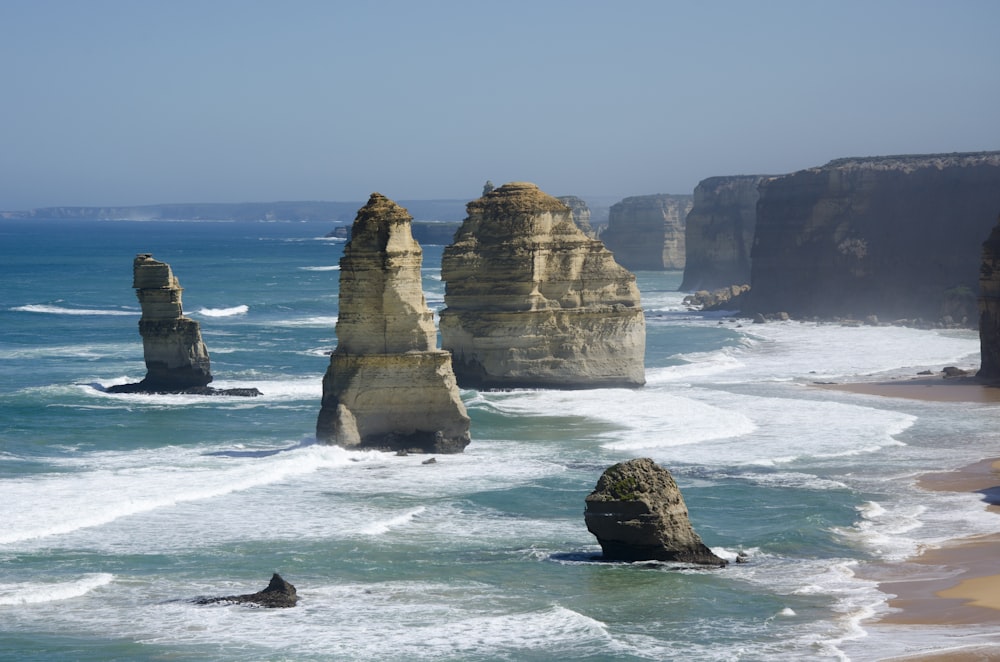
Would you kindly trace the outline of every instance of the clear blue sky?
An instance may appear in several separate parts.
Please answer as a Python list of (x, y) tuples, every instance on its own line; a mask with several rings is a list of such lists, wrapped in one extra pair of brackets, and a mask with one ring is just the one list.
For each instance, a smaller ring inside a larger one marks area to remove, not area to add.
[(611, 196), (690, 192), (700, 179), (715, 175), (789, 172), (846, 156), (1000, 150), (1000, 4), (999, 0), (761, 0), (757, 1), (579, 0), (338, 1), (334, 0), (0, 0), (0, 210), (43, 206), (296, 200), (364, 200), (374, 190), (395, 199), (476, 198), (484, 181), (532, 180), (552, 195)]

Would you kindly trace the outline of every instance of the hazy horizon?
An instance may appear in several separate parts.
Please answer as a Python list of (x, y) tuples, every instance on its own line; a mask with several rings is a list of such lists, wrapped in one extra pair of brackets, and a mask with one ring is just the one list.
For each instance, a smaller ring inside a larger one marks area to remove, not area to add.
[(788, 0), (765, 2), (520, 2), (333, 3), (310, 0), (289, 3), (236, 1), (136, 3), (119, 0), (8, 0), (0, 5), (3, 102), (0, 107), (0, 211), (59, 206), (128, 206), (214, 202), (363, 201), (375, 190), (397, 200), (472, 200), (486, 182), (531, 181), (552, 194), (614, 199), (656, 193), (690, 194), (699, 180), (720, 175), (788, 173), (845, 157), (1000, 150), (1000, 44), (992, 32), (1000, 22), (1000, 4), (990, 0), (806, 3)]

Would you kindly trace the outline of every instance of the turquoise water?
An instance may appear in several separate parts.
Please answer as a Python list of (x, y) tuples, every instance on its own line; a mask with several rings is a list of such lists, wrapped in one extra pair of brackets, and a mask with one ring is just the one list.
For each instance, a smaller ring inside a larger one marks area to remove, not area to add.
[[(647, 318), (647, 386), (638, 390), (462, 392), (472, 420), (472, 443), (465, 453), (422, 466), (423, 459), (319, 446), (312, 436), (337, 313), (339, 242), (321, 238), (329, 228), (317, 223), (128, 222), (0, 222), (0, 623), (0, 659), (345, 660), (646, 660), (877, 659), (884, 654), (927, 649), (956, 636), (991, 637), (968, 629), (902, 631), (875, 624), (889, 597), (861, 575), (884, 562), (900, 562), (920, 546), (1000, 527), (976, 496), (917, 491), (914, 476), (995, 455), (996, 410), (977, 404), (911, 402), (815, 390), (809, 382), (898, 375), (979, 361), (975, 333), (789, 323), (754, 325), (684, 310), (678, 272), (637, 274)], [(722, 556), (748, 551), (753, 562), (714, 572), (593, 562), (600, 549), (583, 524), (583, 499), (609, 464), (640, 455), (651, 457), (675, 472), (697, 531)], [(218, 387), (257, 386), (265, 395), (254, 400), (174, 395), (109, 395), (101, 387), (140, 379), (145, 373), (131, 273), (132, 257), (141, 251), (170, 263), (183, 288), (185, 313), (200, 321)], [(193, 605), (194, 596), (255, 592), (277, 571), (297, 586), (301, 601), (292, 611)], [(425, 246), (424, 285), (429, 305), (443, 307), (439, 246)]]

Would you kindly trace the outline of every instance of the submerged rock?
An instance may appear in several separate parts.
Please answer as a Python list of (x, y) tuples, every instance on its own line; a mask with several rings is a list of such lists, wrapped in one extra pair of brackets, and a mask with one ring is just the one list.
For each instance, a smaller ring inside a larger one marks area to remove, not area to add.
[(569, 208), (531, 183), (508, 183), (467, 204), (468, 216), (442, 258), (442, 279), (446, 282), (445, 308), (440, 315), (441, 346), (451, 351), (458, 384), (470, 388), (587, 388), (643, 385), (644, 373), (645, 325), (634, 275), (619, 265), (600, 241), (589, 238), (575, 225)]
[(274, 573), (267, 587), (258, 593), (218, 597), (199, 598), (194, 600), (194, 604), (205, 605), (209, 604), (226, 603), (245, 604), (267, 608), (285, 608), (294, 607), (297, 602), (297, 593), (295, 587), (283, 579), (278, 573)]
[(646, 457), (613, 465), (602, 474), (594, 491), (586, 497), (585, 521), (588, 529), (598, 539), (603, 551), (603, 559), (611, 561), (670, 561), (703, 565), (724, 566), (728, 563), (714, 554), (703, 542), (691, 526), (687, 509), (680, 491), (670, 472)]
[(136, 256), (133, 263), (133, 285), (142, 310), (138, 328), (142, 339), (147, 374), (141, 382), (108, 387), (107, 391), (114, 393), (190, 393), (204, 395), (256, 396), (262, 394), (255, 388), (217, 389), (207, 386), (212, 380), (209, 354), (201, 336), (199, 323), (183, 315), (182, 307), (182, 289), (168, 264), (153, 259), (152, 255), (144, 253)]
[(339, 314), (336, 329), (338, 343), (323, 381), (322, 407), (317, 420), (317, 439), (346, 447), (363, 447), (394, 451), (446, 453), (461, 452), (469, 442), (469, 419), (459, 394), (448, 351), (438, 350), (432, 311), (427, 306), (422, 289), (421, 276), (422, 250), (410, 233), (411, 218), (406, 210), (382, 195), (374, 192), (366, 206), (359, 210), (340, 264)]

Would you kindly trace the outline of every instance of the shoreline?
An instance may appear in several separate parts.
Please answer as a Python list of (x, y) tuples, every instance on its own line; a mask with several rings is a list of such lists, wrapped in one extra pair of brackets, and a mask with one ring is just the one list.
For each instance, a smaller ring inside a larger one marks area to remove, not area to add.
[[(887, 602), (890, 611), (874, 617), (868, 621), (869, 626), (880, 629), (961, 626), (984, 626), (988, 628), (1000, 626), (1000, 533), (953, 539), (942, 546), (925, 549), (901, 563), (913, 570), (903, 579), (892, 577), (899, 563), (874, 564), (861, 575), (878, 583), (878, 590), (892, 597)], [(973, 373), (947, 378), (943, 372), (872, 382), (814, 384), (815, 387), (848, 393), (923, 401), (986, 404), (1000, 404), (1000, 388), (996, 382), (986, 382), (973, 377)], [(916, 484), (921, 490), (976, 493), (981, 494), (985, 509), (1000, 516), (1000, 457), (990, 457), (955, 470), (926, 473), (917, 478)], [(1000, 636), (996, 643), (979, 641), (965, 645), (944, 641), (928, 650), (883, 658), (897, 662), (965, 662), (1000, 659)]]

